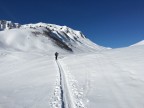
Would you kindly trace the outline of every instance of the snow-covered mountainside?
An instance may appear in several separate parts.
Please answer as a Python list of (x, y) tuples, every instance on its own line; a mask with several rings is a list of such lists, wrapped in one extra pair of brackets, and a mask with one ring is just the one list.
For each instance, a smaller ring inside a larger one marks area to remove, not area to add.
[[(3, 49), (15, 50), (24, 51), (41, 51), (50, 52), (52, 53), (57, 51), (62, 53), (65, 52), (89, 52), (102, 50), (107, 49), (107, 48), (100, 46), (92, 42), (88, 39), (79, 31), (74, 30), (66, 26), (60, 26), (52, 24), (40, 23), (34, 24), (30, 24), (22, 25), (18, 27), (15, 25), (14, 27), (14, 23), (10, 23), (10, 21), (4, 21), (6, 22), (1, 21), (2, 25), (1, 28), (6, 30), (0, 32), (0, 48)], [(9, 27), (14, 28), (12, 29), (8, 29)]]
[(131, 45), (132, 46), (137, 46), (144, 45), (144, 40), (141, 41), (135, 44)]

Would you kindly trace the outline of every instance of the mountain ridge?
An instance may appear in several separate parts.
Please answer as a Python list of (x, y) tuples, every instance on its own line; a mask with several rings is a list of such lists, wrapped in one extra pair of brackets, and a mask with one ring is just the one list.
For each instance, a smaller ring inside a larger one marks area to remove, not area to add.
[(21, 25), (18, 23), (14, 23), (11, 21), (4, 20), (0, 20), (0, 31), (5, 30), (7, 30), (15, 28), (20, 28)]
[[(104, 47), (103, 47), (94, 43), (91, 41), (80, 31), (75, 30), (66, 26), (61, 26), (54, 24), (50, 24), (39, 22), (41, 23), (31, 24), (27, 24), (21, 25), (17, 23), (14, 23), (10, 21), (7, 21), (3, 20), (1, 24), (0, 41), (0, 48), (7, 49), (17, 50), (22, 51), (30, 51), (34, 50), (49, 51), (53, 52), (57, 51), (64, 52), (90, 52), (104, 50), (109, 49)], [(3, 27), (2, 25), (3, 23)]]

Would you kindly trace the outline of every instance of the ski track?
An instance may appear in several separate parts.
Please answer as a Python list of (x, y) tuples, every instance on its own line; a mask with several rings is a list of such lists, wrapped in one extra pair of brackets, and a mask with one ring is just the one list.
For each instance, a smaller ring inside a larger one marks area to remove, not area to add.
[(59, 74), (58, 73), (56, 81), (55, 86), (54, 92), (52, 96), (53, 96), (51, 99), (50, 104), (52, 108), (61, 108), (62, 102), (61, 91), (60, 78)]
[(52, 108), (86, 108), (82, 101), (83, 95), (83, 90), (78, 90), (78, 83), (74, 78), (69, 72), (70, 71), (65, 71), (62, 65), (63, 63), (59, 61), (56, 61), (56, 63), (58, 67), (58, 71), (59, 71), (57, 76), (54, 92), (53, 98), (52, 96), (51, 101), (50, 103)]
[(62, 63), (64, 68), (66, 71), (63, 71), (67, 73), (65, 73), (70, 89), (70, 90), (73, 96), (75, 101), (74, 102), (76, 108), (86, 108), (82, 100), (83, 100), (83, 89), (77, 89), (80, 88), (78, 84), (78, 82), (79, 81), (75, 80), (74, 75), (73, 77), (69, 71), (68, 66), (67, 68), (66, 64)]

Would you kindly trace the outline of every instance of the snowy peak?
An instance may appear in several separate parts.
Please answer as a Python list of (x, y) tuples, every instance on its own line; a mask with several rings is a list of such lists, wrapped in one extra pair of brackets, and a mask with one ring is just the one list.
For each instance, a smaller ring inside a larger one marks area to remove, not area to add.
[[(74, 39), (75, 38), (85, 38), (85, 36), (80, 32), (82, 31), (78, 31), (73, 29), (66, 26), (61, 26), (53, 24), (48, 24), (40, 22), (41, 23), (33, 24), (28, 24), (21, 26), (25, 28), (26, 28), (30, 27), (28, 28), (35, 28), (44, 27), (52, 31), (58, 32), (62, 32), (67, 34), (68, 36), (69, 34), (69, 37)], [(71, 34), (72, 36), (73, 37), (70, 36)]]
[[(58, 26), (60, 25), (42, 23), (30, 24), (20, 25), (16, 23), (11, 23), (13, 22), (9, 21), (2, 20), (0, 24), (1, 24), (1, 30), (5, 30), (0, 32), (0, 49), (9, 49), (23, 51), (33, 51), (35, 50), (40, 51), (44, 51), (48, 52), (48, 51), (52, 53), (57, 51), (60, 52), (90, 52), (107, 49), (107, 48), (100, 46), (92, 42), (83, 35), (82, 32), (72, 29), (66, 26)], [(18, 28), (16, 29), (11, 29), (13, 28)]]
[(141, 41), (135, 44), (131, 45), (132, 46), (139, 46), (144, 45), (144, 40)]
[(0, 20), (0, 31), (5, 30), (16, 28), (19, 28), (20, 26), (20, 24), (11, 22), (12, 21)]

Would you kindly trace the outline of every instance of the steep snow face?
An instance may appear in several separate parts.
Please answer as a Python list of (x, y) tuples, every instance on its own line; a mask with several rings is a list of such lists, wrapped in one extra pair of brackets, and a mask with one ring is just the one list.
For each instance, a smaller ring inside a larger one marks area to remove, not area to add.
[(2, 31), (0, 33), (0, 48), (3, 49), (7, 49), (25, 51), (43, 51), (50, 52), (52, 53), (56, 51), (63, 52), (63, 53), (66, 52), (90, 52), (102, 50), (105, 50), (106, 48), (93, 43), (88, 39), (79, 31), (77, 31), (65, 26), (60, 26), (52, 24), (40, 23), (36, 23), (38, 24), (31, 24), (21, 25), (20, 28), (18, 28)]
[(45, 27), (52, 31), (58, 32), (62, 32), (66, 33), (69, 37), (73, 39), (78, 38), (85, 38), (85, 37), (80, 31), (74, 30), (66, 26), (61, 26), (53, 24), (39, 23), (35, 24), (28, 24), (21, 26), (25, 28), (29, 27), (34, 28), (41, 27)]
[(137, 46), (144, 45), (144, 40), (141, 41), (135, 44), (131, 45), (132, 46)]
[(15, 28), (19, 28), (20, 26), (20, 24), (11, 22), (12, 21), (0, 20), (0, 31), (3, 30), (11, 29)]

